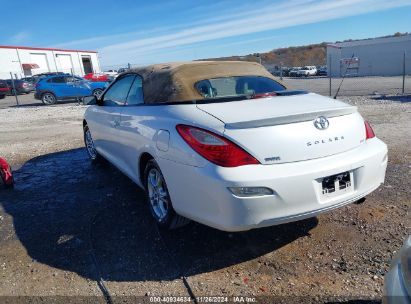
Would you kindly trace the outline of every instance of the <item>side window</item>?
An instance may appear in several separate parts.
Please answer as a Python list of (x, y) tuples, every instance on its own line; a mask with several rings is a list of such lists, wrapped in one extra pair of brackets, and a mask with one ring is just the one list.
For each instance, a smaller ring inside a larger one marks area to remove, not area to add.
[(117, 106), (124, 105), (129, 91), (135, 77), (135, 75), (128, 75), (124, 77), (115, 82), (108, 90), (104, 95), (103, 100), (103, 105), (106, 106)]
[(66, 84), (67, 83), (71, 83), (75, 82), (75, 78), (71, 76), (66, 76), (65, 79)]
[(72, 76), (66, 76), (65, 78), (65, 82), (70, 83), (78, 83), (80, 82), (84, 80), (78, 77)]
[(140, 104), (144, 103), (143, 92), (142, 83), (142, 79), (140, 76), (136, 76), (129, 93), (127, 98), (127, 102), (126, 104), (127, 106), (131, 106)]
[(66, 81), (65, 82), (65, 77), (63, 76), (59, 76), (61, 77), (54, 77), (48, 80), (48, 82), (55, 83), (65, 83)]

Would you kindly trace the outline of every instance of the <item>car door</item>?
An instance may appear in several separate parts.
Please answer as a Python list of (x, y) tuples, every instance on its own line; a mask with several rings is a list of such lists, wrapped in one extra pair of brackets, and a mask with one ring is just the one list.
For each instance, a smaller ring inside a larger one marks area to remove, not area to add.
[(51, 78), (47, 80), (48, 88), (55, 94), (57, 98), (66, 98), (70, 96), (70, 91), (68, 87), (67, 88), (66, 76), (57, 76)]
[(139, 172), (138, 167), (138, 160), (145, 147), (153, 145), (150, 139), (154, 137), (156, 131), (150, 127), (149, 121), (153, 120), (152, 114), (150, 114), (148, 109), (153, 107), (145, 107), (143, 95), (142, 80), (141, 76), (136, 75), (128, 95), (121, 116), (121, 121), (118, 130), (122, 143), (121, 156), (125, 163), (125, 168), (124, 172), (134, 180), (138, 181), (138, 177), (135, 173)]
[(121, 151), (122, 151), (123, 141), (118, 132), (118, 126), (120, 125), (121, 113), (125, 103), (131, 86), (135, 77), (135, 75), (128, 74), (118, 79), (108, 88), (100, 99), (98, 106), (94, 106), (91, 110), (92, 116), (90, 123), (91, 130), (97, 151), (107, 158), (120, 169), (124, 168), (124, 162)]
[(68, 96), (75, 97), (89, 96), (93, 93), (92, 92), (90, 88), (84, 80), (80, 78), (71, 76), (68, 76), (64, 79), (66, 79), (67, 88), (68, 92)]

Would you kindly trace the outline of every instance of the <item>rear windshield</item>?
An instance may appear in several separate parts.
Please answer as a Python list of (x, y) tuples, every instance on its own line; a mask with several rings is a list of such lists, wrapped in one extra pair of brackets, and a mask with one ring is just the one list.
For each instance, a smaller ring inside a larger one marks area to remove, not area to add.
[(257, 76), (237, 76), (233, 77), (228, 77), (208, 79), (202, 80), (196, 83), (195, 86), (196, 90), (206, 99), (215, 98), (221, 98), (243, 96), (252, 96), (258, 94), (268, 93), (285, 90), (286, 88), (282, 85), (274, 80), (269, 78)]

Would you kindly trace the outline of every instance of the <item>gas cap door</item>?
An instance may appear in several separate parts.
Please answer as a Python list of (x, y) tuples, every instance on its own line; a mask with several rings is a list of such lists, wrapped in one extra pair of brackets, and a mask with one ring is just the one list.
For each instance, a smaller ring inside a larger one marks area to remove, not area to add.
[(170, 134), (169, 131), (165, 130), (159, 130), (157, 133), (156, 147), (161, 151), (166, 152), (168, 151), (169, 147)]

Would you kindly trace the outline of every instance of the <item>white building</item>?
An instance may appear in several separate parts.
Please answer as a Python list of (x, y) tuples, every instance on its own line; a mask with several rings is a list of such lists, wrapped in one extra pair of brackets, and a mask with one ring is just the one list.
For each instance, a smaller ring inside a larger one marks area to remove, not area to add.
[(72, 73), (81, 76), (93, 72), (97, 73), (101, 72), (97, 52), (93, 51), (71, 50), (48, 48), (40, 48), (17, 46), (0, 46), (0, 79), (9, 79), (11, 73), (18, 78), (48, 72), (61, 72)]
[(346, 42), (331, 44), (327, 45), (327, 63), (328, 73), (333, 77), (339, 77), (345, 74), (353, 76), (394, 76), (403, 74), (404, 64), (404, 52), (406, 55), (405, 63), (406, 74), (411, 74), (411, 68), (410, 61), (411, 55), (411, 35), (404, 35), (404, 36), (381, 38), (370, 39)]

